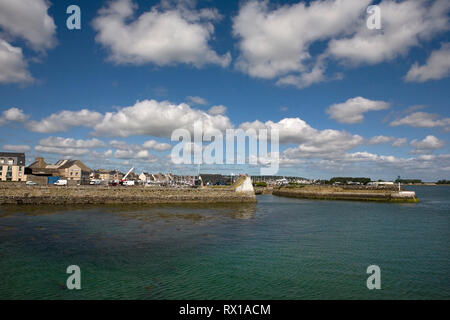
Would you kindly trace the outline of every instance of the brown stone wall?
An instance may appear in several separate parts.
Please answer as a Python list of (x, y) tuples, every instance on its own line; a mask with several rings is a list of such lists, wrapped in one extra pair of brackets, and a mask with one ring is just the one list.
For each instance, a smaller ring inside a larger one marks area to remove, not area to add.
[(236, 193), (232, 188), (222, 189), (210, 188), (200, 189), (179, 189), (163, 188), (141, 187), (143, 186), (130, 187), (116, 186), (118, 187), (95, 186), (36, 186), (14, 185), (6, 183), (0, 183), (0, 204), (103, 204), (126, 203), (140, 204), (157, 203), (173, 203), (190, 202), (194, 203), (209, 202), (213, 202), (217, 203), (224, 202), (256, 202), (256, 198), (254, 194)]

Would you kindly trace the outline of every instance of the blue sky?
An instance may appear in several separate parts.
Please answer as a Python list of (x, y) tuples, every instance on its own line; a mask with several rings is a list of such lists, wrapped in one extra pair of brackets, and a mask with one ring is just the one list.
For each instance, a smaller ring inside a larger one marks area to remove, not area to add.
[[(450, 84), (449, 5), (448, 1), (348, 1), (345, 6), (335, 1), (133, 1), (129, 0), (89, 1), (0, 0), (0, 149), (4, 151), (26, 151), (28, 164), (37, 156), (43, 156), (49, 163), (61, 158), (80, 158), (93, 168), (118, 168), (124, 170), (134, 164), (138, 171), (184, 171), (170, 163), (170, 131), (182, 127), (189, 128), (195, 119), (205, 119), (213, 128), (279, 128), (281, 133), (279, 174), (324, 178), (335, 176), (368, 176), (373, 178), (392, 179), (398, 176), (431, 180), (450, 178), (450, 159), (448, 139), (450, 129), (449, 100)], [(66, 26), (66, 7), (75, 3), (81, 8), (81, 30), (69, 30)], [(380, 10), (381, 30), (367, 28), (367, 6), (378, 3)], [(205, 166), (205, 171), (258, 173), (258, 168), (246, 166), (229, 168)], [(209, 109), (214, 106), (224, 106), (214, 112)]]

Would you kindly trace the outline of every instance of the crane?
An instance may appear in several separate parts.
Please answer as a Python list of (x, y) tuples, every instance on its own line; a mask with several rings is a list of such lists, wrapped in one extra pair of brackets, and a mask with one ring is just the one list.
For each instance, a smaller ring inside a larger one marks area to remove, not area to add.
[(132, 167), (127, 173), (120, 181), (120, 185), (121, 183), (123, 186), (123, 182), (128, 180), (127, 179), (127, 178), (129, 175), (134, 169), (134, 167)]

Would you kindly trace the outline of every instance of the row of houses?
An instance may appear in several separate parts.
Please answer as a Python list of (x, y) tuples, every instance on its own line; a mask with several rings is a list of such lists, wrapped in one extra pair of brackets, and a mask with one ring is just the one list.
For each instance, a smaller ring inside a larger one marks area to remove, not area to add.
[[(51, 183), (56, 177), (67, 180), (69, 184), (88, 184), (94, 180), (104, 183), (113, 182), (117, 182), (123, 179), (125, 175), (118, 170), (112, 170), (100, 169), (92, 170), (79, 160), (74, 160), (66, 159), (57, 161), (55, 164), (49, 164), (41, 157), (37, 157), (27, 168), (25, 165), (25, 153), (16, 153), (0, 152), (0, 181), (31, 181), (41, 184)], [(183, 175), (156, 173), (155, 174), (144, 172), (138, 175), (131, 171), (126, 179), (146, 184), (171, 185), (193, 185), (200, 181), (204, 185), (224, 185), (233, 183), (235, 177), (218, 174), (202, 174), (198, 177)], [(282, 182), (293, 182), (303, 184), (309, 184), (315, 182), (303, 179), (267, 176), (268, 177), (253, 177), (253, 182), (263, 181), (269, 184), (279, 184), (281, 180)]]
[[(93, 170), (86, 166), (82, 161), (67, 159), (57, 161), (55, 164), (49, 164), (41, 157), (37, 157), (29, 166), (25, 167), (25, 153), (20, 153), (0, 152), (0, 181), (18, 181), (16, 182), (32, 181), (39, 184), (47, 184), (55, 181), (56, 178), (67, 180), (69, 184), (88, 184), (94, 180), (100, 181), (104, 183), (113, 182), (117, 182), (123, 179), (125, 174), (117, 170), (111, 170), (101, 169)], [(163, 185), (186, 184), (193, 184), (197, 178), (190, 176), (183, 176), (159, 173), (155, 174), (144, 172), (140, 175), (130, 172), (126, 179), (144, 183), (151, 183)], [(204, 180), (212, 184), (220, 181), (220, 177), (213, 175), (205, 175)]]

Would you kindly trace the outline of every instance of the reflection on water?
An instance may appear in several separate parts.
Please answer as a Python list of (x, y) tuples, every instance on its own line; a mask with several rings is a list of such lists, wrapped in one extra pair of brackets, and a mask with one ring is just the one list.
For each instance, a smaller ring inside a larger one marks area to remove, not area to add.
[(9, 205), (1, 206), (0, 211), (0, 218), (5, 217), (9, 217), (18, 214), (29, 216), (36, 216), (60, 214), (66, 212), (74, 212), (79, 211), (83, 212), (90, 211), (100, 211), (106, 213), (118, 214), (124, 218), (135, 219), (143, 221), (154, 221), (159, 219), (168, 220), (175, 220), (180, 219), (189, 220), (193, 222), (227, 217), (235, 219), (252, 219), (256, 211), (256, 203), (232, 203), (228, 204), (222, 203), (195, 203), (187, 203), (185, 204), (161, 204), (139, 205), (135, 204), (129, 205), (77, 205), (71, 206), (67, 205), (61, 206), (42, 205), (38, 206), (24, 205)]

